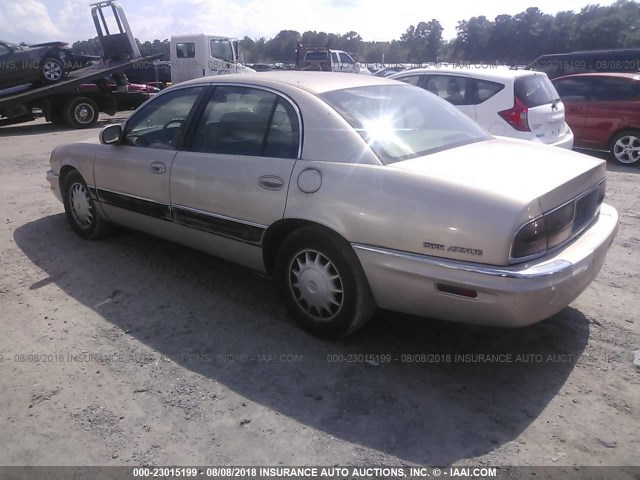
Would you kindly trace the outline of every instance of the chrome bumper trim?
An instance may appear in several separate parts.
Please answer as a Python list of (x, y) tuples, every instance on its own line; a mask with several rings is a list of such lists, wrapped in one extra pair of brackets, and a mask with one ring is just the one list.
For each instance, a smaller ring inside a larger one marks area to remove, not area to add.
[(510, 267), (505, 267), (482, 265), (437, 257), (417, 254), (361, 244), (355, 243), (351, 243), (354, 249), (367, 251), (375, 253), (387, 255), (430, 265), (462, 271), (498, 277), (517, 279), (529, 279), (549, 276), (557, 274), (572, 268), (573, 264), (565, 260), (556, 260), (546, 263), (529, 267), (528, 264), (522, 266)]

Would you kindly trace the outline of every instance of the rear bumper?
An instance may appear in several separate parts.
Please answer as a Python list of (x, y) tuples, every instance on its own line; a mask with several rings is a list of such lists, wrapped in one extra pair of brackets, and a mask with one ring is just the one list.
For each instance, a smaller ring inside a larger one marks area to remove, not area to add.
[[(604, 262), (606, 255), (618, 229), (618, 213), (613, 207), (603, 204), (597, 221), (576, 240), (552, 256), (522, 265), (498, 267), (401, 252), (358, 244), (353, 245), (362, 265), (377, 303), (382, 308), (422, 316), (471, 324), (515, 327), (528, 325), (552, 316), (567, 306), (584, 291), (596, 276)], [(470, 298), (442, 292), (436, 288), (438, 283), (477, 291), (477, 298)]]
[(554, 143), (550, 143), (549, 145), (555, 146), (568, 149), (572, 149), (574, 144), (574, 135), (570, 128), (567, 125), (567, 134)]

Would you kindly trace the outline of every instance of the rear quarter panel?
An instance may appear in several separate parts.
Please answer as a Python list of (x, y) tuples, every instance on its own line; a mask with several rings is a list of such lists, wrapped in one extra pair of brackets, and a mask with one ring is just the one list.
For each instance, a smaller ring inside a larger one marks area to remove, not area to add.
[[(541, 214), (538, 202), (527, 205), (506, 201), (503, 197), (468, 188), (463, 190), (452, 184), (423, 175), (383, 166), (312, 161), (298, 161), (293, 171), (285, 213), (285, 217), (309, 220), (327, 226), (351, 242), (423, 254), (488, 264), (507, 265), (511, 242), (516, 229), (529, 218)], [(323, 185), (313, 194), (304, 193), (297, 185), (299, 174), (309, 168), (321, 171)], [(452, 246), (473, 249), (482, 253), (471, 254), (446, 250)], [(424, 243), (442, 245), (443, 249), (431, 246), (426, 247)]]
[(640, 100), (629, 101), (591, 102), (588, 108), (588, 115), (585, 122), (585, 133), (580, 143), (599, 149), (608, 149), (611, 138), (617, 133), (623, 130), (630, 129), (640, 130)]

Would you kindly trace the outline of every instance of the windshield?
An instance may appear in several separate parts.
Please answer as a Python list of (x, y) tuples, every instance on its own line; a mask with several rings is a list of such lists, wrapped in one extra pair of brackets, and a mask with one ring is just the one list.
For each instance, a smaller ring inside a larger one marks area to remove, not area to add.
[(346, 119), (349, 123), (365, 140), (383, 163), (387, 164), (433, 153), (458, 146), (491, 138), (483, 129), (456, 108), (445, 101), (419, 88), (407, 85), (384, 85), (363, 87), (327, 92), (320, 96)]
[(324, 51), (316, 51), (314, 52), (310, 52), (306, 53), (305, 57), (305, 61), (326, 61), (328, 57), (328, 52)]
[(211, 57), (218, 58), (231, 63), (234, 61), (233, 57), (233, 53), (230, 41), (224, 40), (211, 39), (210, 41)]

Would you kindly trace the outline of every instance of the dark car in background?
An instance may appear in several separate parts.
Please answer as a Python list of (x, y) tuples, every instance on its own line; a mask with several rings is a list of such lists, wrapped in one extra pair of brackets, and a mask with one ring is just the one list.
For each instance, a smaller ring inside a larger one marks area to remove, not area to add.
[(564, 104), (566, 121), (574, 132), (574, 143), (576, 147), (608, 151), (614, 161), (624, 165), (640, 165), (640, 74), (624, 73), (588, 73), (560, 77), (552, 80)]
[(67, 47), (67, 43), (61, 42), (52, 42), (34, 45), (17, 45), (0, 40), (0, 89), (8, 88), (24, 84), (40, 82), (47, 84), (55, 83), (63, 80), (69, 70), (67, 64), (72, 58), (71, 52)]
[(582, 51), (542, 55), (528, 65), (525, 69), (543, 71), (552, 79), (562, 76), (583, 73), (605, 73), (609, 72), (636, 73), (640, 72), (640, 48)]

